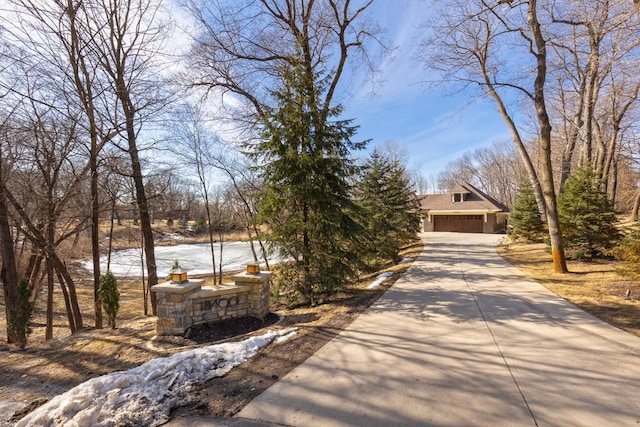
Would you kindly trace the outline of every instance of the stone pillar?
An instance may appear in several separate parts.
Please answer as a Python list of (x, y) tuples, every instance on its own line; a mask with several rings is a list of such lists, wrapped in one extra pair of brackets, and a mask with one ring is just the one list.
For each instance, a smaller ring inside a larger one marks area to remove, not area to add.
[(245, 272), (232, 276), (232, 278), (236, 285), (250, 286), (249, 298), (249, 315), (263, 319), (270, 311), (269, 302), (270, 304), (270, 280), (273, 274), (272, 272), (266, 271), (262, 271), (255, 273), (249, 273)]
[(191, 303), (189, 295), (200, 290), (204, 280), (190, 280), (182, 283), (166, 282), (153, 286), (150, 290), (156, 294), (157, 306), (157, 315), (158, 319), (156, 331), (157, 335), (181, 335), (193, 324), (193, 320), (190, 315), (190, 307)]

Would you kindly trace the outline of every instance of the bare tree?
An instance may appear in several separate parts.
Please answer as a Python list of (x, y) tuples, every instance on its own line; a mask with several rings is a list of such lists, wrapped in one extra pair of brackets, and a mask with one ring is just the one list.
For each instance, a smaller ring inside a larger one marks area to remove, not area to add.
[[(211, 203), (209, 197), (211, 186), (209, 181), (211, 160), (213, 156), (212, 150), (215, 143), (213, 134), (204, 127), (201, 118), (201, 112), (194, 107), (188, 106), (178, 115), (174, 138), (171, 142), (173, 154), (181, 159), (191, 173), (194, 168), (199, 184), (200, 192), (204, 200), (205, 209), (207, 220), (207, 229), (209, 240), (214, 283), (222, 283), (222, 271), (219, 269), (219, 281), (217, 271), (214, 241), (215, 242)], [(223, 241), (219, 239), (220, 249), (220, 258), (222, 258), (222, 249)]]
[[(499, 112), (508, 127), (533, 187), (541, 212), (545, 213), (548, 226), (554, 267), (554, 271), (562, 273), (567, 271), (561, 232), (559, 226), (551, 154), (551, 126), (545, 93), (548, 59), (547, 32), (543, 27), (547, 22), (541, 20), (539, 15), (541, 8), (538, 1), (499, 1), (490, 3), (484, 0), (449, 2), (445, 5), (434, 4), (436, 18), (430, 23), (436, 34), (422, 44), (423, 58), (428, 64), (442, 71), (444, 80), (454, 80), (466, 87), (473, 85), (479, 88), (482, 95), (489, 96), (495, 103)], [(535, 168), (522, 134), (526, 126), (517, 123), (516, 110), (510, 109), (509, 102), (516, 96), (527, 102), (530, 109), (534, 112), (537, 141), (535, 147), (539, 155), (539, 168)], [(514, 55), (515, 49), (521, 49), (521, 55)]]
[[(127, 1), (107, 0), (95, 0), (94, 7), (87, 9), (89, 23), (93, 25), (91, 35), (91, 48), (98, 62), (99, 69), (105, 74), (110, 92), (116, 97), (114, 122), (120, 131), (125, 146), (117, 145), (130, 156), (132, 177), (135, 188), (135, 195), (139, 214), (147, 271), (148, 287), (155, 285), (158, 281), (151, 219), (144, 181), (143, 164), (138, 136), (143, 123), (148, 122), (153, 115), (158, 115), (171, 99), (168, 89), (168, 82), (161, 79), (161, 66), (158, 62), (159, 53), (166, 36), (168, 27), (160, 18), (160, 3), (153, 0), (131, 0)], [(152, 310), (155, 315), (155, 300), (151, 299)]]
[[(578, 3), (570, 8), (563, 8), (560, 3), (552, 3), (549, 7), (549, 13), (555, 25), (550, 39), (552, 51), (550, 73), (557, 84), (552, 89), (557, 101), (549, 103), (556, 116), (554, 123), (561, 129), (560, 136), (565, 140), (559, 184), (560, 188), (569, 175), (574, 164), (591, 163), (599, 173), (605, 184), (610, 180), (618, 180), (611, 173), (622, 129), (629, 120), (635, 121), (630, 115), (638, 95), (637, 57), (640, 40), (633, 36), (638, 30), (637, 18), (628, 10), (628, 6), (620, 0), (603, 0), (588, 4)], [(581, 156), (574, 157), (574, 153), (579, 149)]]
[[(30, 69), (49, 81), (50, 89), (55, 88), (59, 100), (54, 103), (67, 102), (66, 110), (70, 121), (75, 121), (79, 128), (84, 128), (88, 140), (89, 163), (91, 178), (91, 194), (92, 206), (91, 217), (92, 243), (94, 266), (94, 299), (96, 328), (102, 328), (101, 308), (97, 294), (100, 273), (99, 262), (98, 227), (100, 207), (98, 197), (97, 176), (98, 178), (97, 157), (102, 147), (114, 133), (110, 130), (101, 128), (104, 121), (99, 120), (94, 93), (100, 93), (100, 88), (93, 87), (100, 81), (96, 77), (95, 69), (86, 59), (88, 52), (84, 41), (78, 31), (77, 14), (82, 4), (64, 0), (45, 2), (35, 0), (16, 0), (11, 3), (15, 6), (15, 16), (5, 17), (11, 22), (9, 29), (14, 44), (8, 54), (15, 59), (21, 58), (25, 50), (31, 53), (26, 60), (34, 67)], [(41, 98), (38, 102), (54, 102)], [(59, 106), (60, 112), (65, 111), (65, 106)], [(22, 93), (23, 97), (34, 95)], [(78, 107), (83, 113), (78, 115)], [(16, 19), (19, 15), (23, 19)]]
[(459, 158), (448, 163), (443, 171), (438, 175), (440, 188), (451, 189), (463, 182), (468, 182), (479, 188), (488, 195), (502, 202), (511, 208), (516, 196), (518, 183), (522, 182), (526, 174), (522, 167), (518, 154), (510, 141), (495, 141), (490, 147), (482, 147), (472, 151), (466, 152)]
[(2, 260), (2, 269), (0, 273), (0, 279), (3, 285), (3, 293), (5, 305), (7, 323), (7, 342), (16, 344), (22, 347), (26, 344), (26, 332), (24, 329), (14, 328), (9, 320), (13, 314), (19, 310), (18, 291), (19, 278), (17, 269), (13, 238), (12, 237), (9, 209), (9, 205), (6, 194), (6, 185), (7, 175), (10, 171), (8, 167), (10, 163), (6, 157), (6, 145), (8, 141), (6, 137), (5, 121), (0, 128), (3, 135), (0, 139), (0, 253)]
[[(16, 133), (22, 135), (22, 139), (14, 138), (12, 144), (22, 143), (21, 153), (23, 157), (17, 160), (11, 179), (3, 182), (3, 192), (19, 220), (17, 224), (25, 238), (38, 250), (44, 254), (48, 290), (47, 299), (46, 339), (52, 338), (53, 302), (54, 285), (56, 278), (63, 293), (71, 332), (75, 332), (83, 326), (74, 282), (67, 267), (59, 255), (58, 250), (66, 240), (83, 230), (86, 226), (86, 217), (82, 212), (86, 212), (87, 207), (82, 198), (78, 196), (88, 172), (88, 164), (78, 170), (75, 163), (79, 144), (75, 124), (66, 122), (66, 117), (58, 117), (54, 110), (33, 102), (27, 102), (22, 114), (30, 114), (24, 119), (12, 122)], [(24, 189), (19, 200), (11, 189), (19, 188)], [(22, 180), (27, 175), (29, 180)], [(37, 284), (32, 284), (37, 291)], [(37, 263), (43, 258), (37, 258)]]
[(188, 0), (187, 4), (201, 31), (196, 37), (193, 49), (189, 57), (190, 63), (188, 79), (196, 87), (204, 88), (213, 95), (227, 94), (223, 99), (234, 99), (243, 106), (230, 109), (235, 124), (244, 124), (251, 137), (255, 137), (255, 123), (264, 122), (268, 115), (267, 105), (275, 105), (273, 90), (280, 84), (283, 66), (296, 66), (299, 60), (295, 51), (299, 47), (302, 51), (303, 67), (313, 71), (327, 87), (320, 105), (328, 111), (342, 87), (348, 61), (356, 61), (371, 69), (376, 60), (372, 55), (372, 43), (379, 45), (381, 31), (368, 20), (365, 15), (373, 0), (349, 0), (305, 1), (299, 0), (215, 1)]
[[(1, 57), (11, 73), (5, 73), (0, 83), (15, 98), (27, 99), (33, 107), (27, 115), (47, 109), (69, 128), (76, 148), (67, 161), (73, 161), (76, 169), (68, 188), (81, 189), (90, 174), (90, 192), (91, 208), (76, 211), (90, 216), (91, 222), (92, 249), (94, 268), (94, 298), (97, 328), (101, 326), (101, 311), (97, 294), (100, 272), (100, 258), (98, 229), (101, 207), (98, 183), (100, 152), (107, 143), (112, 141), (129, 154), (141, 220), (150, 287), (157, 282), (151, 224), (144, 187), (143, 166), (138, 140), (143, 122), (148, 123), (171, 99), (165, 90), (167, 85), (159, 82), (159, 68), (155, 61), (168, 26), (158, 20), (159, 5), (152, 0), (128, 1), (93, 0), (78, 2), (63, 0), (48, 2), (37, 0), (11, 0), (14, 9), (3, 15), (5, 34), (3, 41), (7, 54)], [(10, 191), (7, 198), (26, 226), (23, 231), (34, 245), (39, 245), (47, 253), (49, 287), (53, 276), (52, 262), (66, 298), (65, 282), (69, 288), (69, 297), (73, 298), (73, 283), (64, 264), (53, 250), (52, 245), (63, 240), (59, 235), (65, 234), (56, 220), (69, 201), (69, 196), (49, 213), (59, 215), (47, 221), (36, 220), (28, 208), (29, 198), (15, 196)], [(75, 319), (69, 318), (72, 331), (83, 325), (72, 301)], [(38, 273), (37, 255), (27, 271), (29, 275)], [(48, 127), (43, 135), (54, 134), (49, 125), (36, 117), (30, 120)], [(39, 223), (47, 224), (48, 230), (41, 230)], [(87, 224), (83, 219), (78, 224)]]

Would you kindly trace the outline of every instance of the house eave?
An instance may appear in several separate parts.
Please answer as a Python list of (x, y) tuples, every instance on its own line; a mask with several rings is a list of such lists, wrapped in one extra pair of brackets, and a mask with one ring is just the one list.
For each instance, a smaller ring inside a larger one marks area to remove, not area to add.
[(478, 214), (495, 213), (502, 212), (502, 210), (480, 209), (471, 209), (469, 210), (461, 209), (433, 210), (427, 209), (426, 212), (431, 215), (438, 214), (445, 214), (452, 215), (459, 214), (461, 215)]

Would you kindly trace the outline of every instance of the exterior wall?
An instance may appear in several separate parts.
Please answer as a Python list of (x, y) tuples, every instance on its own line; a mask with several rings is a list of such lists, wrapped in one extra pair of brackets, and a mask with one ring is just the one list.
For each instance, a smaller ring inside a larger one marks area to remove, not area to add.
[(202, 280), (179, 283), (165, 282), (152, 287), (151, 291), (155, 293), (157, 302), (157, 324), (156, 331), (158, 335), (183, 335), (189, 327), (197, 324), (214, 322), (236, 317), (251, 316), (263, 319), (269, 312), (270, 284), (271, 272), (260, 272), (256, 273), (243, 273), (233, 276), (234, 284), (220, 285), (212, 287), (202, 287)]
[(483, 233), (486, 234), (490, 234), (495, 232), (496, 231), (496, 217), (495, 213), (491, 213), (486, 215), (486, 220), (483, 224)]
[(433, 221), (429, 221), (429, 217), (428, 215), (424, 215), (423, 220), (423, 224), (422, 231), (425, 232), (433, 232), (434, 230), (434, 223)]

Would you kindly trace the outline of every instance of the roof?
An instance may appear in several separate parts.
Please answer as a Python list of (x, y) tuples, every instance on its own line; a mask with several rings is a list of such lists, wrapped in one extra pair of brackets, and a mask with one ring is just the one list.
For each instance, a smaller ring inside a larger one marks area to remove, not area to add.
[[(427, 195), (421, 196), (421, 206), (423, 210), (430, 211), (439, 211), (444, 212), (449, 211), (462, 212), (460, 211), (489, 212), (509, 212), (509, 209), (502, 203), (487, 195), (469, 183), (462, 183), (447, 193), (443, 194)], [(467, 195), (464, 201), (460, 202), (453, 202), (452, 193), (466, 193)]]

